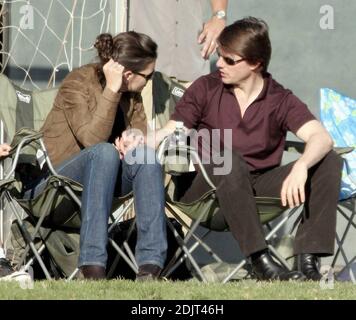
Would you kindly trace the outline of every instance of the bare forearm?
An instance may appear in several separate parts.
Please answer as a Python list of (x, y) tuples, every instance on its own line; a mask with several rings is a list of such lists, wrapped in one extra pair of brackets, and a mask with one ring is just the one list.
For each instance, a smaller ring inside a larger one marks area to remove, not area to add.
[(312, 135), (306, 144), (304, 152), (297, 162), (298, 163), (302, 163), (309, 169), (317, 163), (324, 158), (327, 153), (332, 150), (333, 143), (329, 135), (326, 133), (321, 132), (316, 134)]
[(166, 125), (162, 128), (158, 130), (149, 132), (145, 138), (145, 143), (150, 146), (156, 148), (164, 139), (166, 137), (173, 133), (175, 129), (176, 125), (176, 121), (172, 120), (169, 120)]
[(156, 142), (160, 143), (163, 139), (174, 132), (176, 125), (176, 121), (172, 120), (169, 120), (166, 125), (162, 128), (156, 131)]
[(210, 1), (211, 5), (211, 9), (212, 13), (214, 13), (218, 11), (222, 10), (226, 11), (227, 9), (228, 0), (212, 0)]

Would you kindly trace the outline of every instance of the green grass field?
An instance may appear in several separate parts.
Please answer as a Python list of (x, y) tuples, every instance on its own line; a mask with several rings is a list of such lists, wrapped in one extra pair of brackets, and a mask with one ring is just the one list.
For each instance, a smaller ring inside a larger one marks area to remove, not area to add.
[(279, 282), (269, 283), (250, 280), (235, 282), (231, 282), (227, 284), (204, 284), (197, 281), (175, 282), (152, 282), (140, 283), (124, 280), (113, 280), (100, 282), (86, 281), (73, 281), (69, 283), (64, 281), (36, 281), (32, 289), (25, 289), (21, 288), (19, 283), (14, 282), (10, 283), (0, 282), (0, 299), (14, 299), (18, 300), (25, 299), (55, 300), (59, 299), (72, 300), (95, 299), (93, 300), (110, 299), (139, 300), (143, 299), (147, 300), (159, 300), (163, 299), (174, 300), (178, 299), (187, 300), (217, 299), (222, 300), (242, 300), (267, 299), (286, 300), (284, 299), (331, 300), (338, 299), (345, 300), (356, 299), (356, 285), (349, 283), (335, 283), (334, 288), (322, 289), (319, 283), (283, 283)]

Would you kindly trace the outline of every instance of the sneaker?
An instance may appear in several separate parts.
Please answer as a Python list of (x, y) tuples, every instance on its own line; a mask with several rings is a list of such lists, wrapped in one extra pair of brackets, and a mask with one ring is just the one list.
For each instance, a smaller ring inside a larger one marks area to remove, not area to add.
[(141, 266), (140, 265), (138, 272), (138, 273), (136, 276), (136, 281), (145, 281), (158, 280), (161, 272), (162, 270), (159, 266), (152, 264), (145, 264)]
[(24, 271), (20, 271), (15, 271), (12, 273), (6, 276), (0, 278), (0, 281), (4, 281), (9, 282), (14, 281), (18, 282), (23, 289), (33, 289), (34, 285), (34, 283), (33, 279), (29, 273)]
[(0, 261), (0, 278), (4, 277), (9, 275), (15, 271), (12, 267), (10, 261), (5, 258), (1, 258)]

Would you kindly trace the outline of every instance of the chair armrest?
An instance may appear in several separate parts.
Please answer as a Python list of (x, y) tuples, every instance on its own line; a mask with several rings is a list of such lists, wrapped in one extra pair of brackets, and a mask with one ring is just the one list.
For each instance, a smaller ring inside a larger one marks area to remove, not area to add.
[(305, 144), (304, 142), (295, 141), (291, 141), (287, 140), (285, 143), (285, 145), (284, 150), (288, 152), (293, 152), (302, 153), (304, 152)]
[(354, 147), (334, 147), (333, 149), (337, 154), (341, 155), (349, 153), (353, 151), (354, 149)]
[(42, 138), (43, 134), (42, 132), (38, 132), (33, 129), (24, 127), (24, 128), (19, 129), (15, 134), (11, 143), (11, 147), (10, 154), (11, 155), (17, 151), (17, 149), (25, 139), (26, 142), (20, 147), (23, 147), (33, 142)]
[[(305, 148), (305, 144), (304, 142), (294, 141), (286, 141), (285, 146), (285, 151), (303, 153)], [(349, 153), (353, 151), (354, 149), (354, 147), (334, 147), (333, 149), (337, 154), (341, 155)]]

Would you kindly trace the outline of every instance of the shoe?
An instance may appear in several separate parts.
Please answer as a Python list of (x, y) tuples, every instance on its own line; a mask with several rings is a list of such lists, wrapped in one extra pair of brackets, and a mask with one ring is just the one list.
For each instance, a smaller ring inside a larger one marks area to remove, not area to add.
[(106, 279), (106, 275), (105, 268), (101, 266), (91, 265), (87, 265), (80, 267), (80, 270), (84, 278), (84, 279), (93, 280), (99, 280)]
[(319, 258), (316, 255), (312, 254), (299, 254), (296, 261), (297, 263), (297, 270), (303, 273), (305, 276), (307, 280), (318, 281), (322, 280), (322, 276), (319, 270), (318, 266), (319, 262)]
[(4, 281), (8, 282), (12, 282), (14, 281), (18, 282), (23, 289), (33, 289), (34, 285), (34, 281), (30, 274), (28, 272), (20, 270), (21, 271), (14, 271), (6, 276), (0, 278), (0, 282)]
[(252, 261), (252, 271), (254, 276), (259, 280), (265, 280), (274, 281), (272, 280), (287, 281), (292, 280), (297, 281), (301, 281), (305, 280), (305, 276), (301, 272), (295, 271), (290, 271), (276, 263), (268, 252), (264, 252)]
[(162, 270), (159, 266), (152, 264), (145, 264), (141, 266), (140, 265), (138, 272), (136, 276), (136, 281), (147, 281), (158, 280), (161, 272)]
[(10, 261), (5, 258), (1, 258), (0, 261), (0, 277), (4, 277), (9, 275), (15, 271), (12, 267)]

